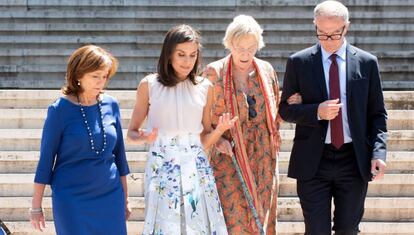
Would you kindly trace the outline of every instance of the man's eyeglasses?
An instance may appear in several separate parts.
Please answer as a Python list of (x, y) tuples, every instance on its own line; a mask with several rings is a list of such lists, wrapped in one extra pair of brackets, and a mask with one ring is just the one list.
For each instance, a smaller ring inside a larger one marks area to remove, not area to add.
[(250, 119), (252, 119), (256, 117), (257, 115), (257, 113), (255, 109), (256, 101), (254, 97), (255, 96), (247, 96), (248, 110), (248, 114)]
[[(329, 39), (334, 40), (340, 40), (342, 38), (343, 34), (344, 31), (346, 26), (343, 26), (341, 32), (337, 34), (325, 35), (327, 34), (316, 34), (316, 37), (320, 40), (325, 41)], [(317, 28), (316, 29), (317, 31)]]

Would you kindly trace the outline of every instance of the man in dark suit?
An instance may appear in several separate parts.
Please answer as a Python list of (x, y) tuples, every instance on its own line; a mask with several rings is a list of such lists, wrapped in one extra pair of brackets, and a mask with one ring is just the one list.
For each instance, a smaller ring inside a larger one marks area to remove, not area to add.
[[(289, 164), (288, 176), (297, 179), (297, 191), (302, 208), (305, 221), (305, 234), (331, 234), (331, 201), (333, 197), (335, 208), (332, 230), (337, 234), (357, 234), (359, 224), (363, 215), (365, 198), (367, 193), (368, 181), (377, 179), (383, 176), (385, 167), (387, 130), (386, 125), (387, 114), (385, 110), (377, 58), (370, 54), (347, 43), (345, 36), (349, 27), (348, 9), (341, 3), (336, 1), (325, 1), (314, 8), (314, 22), (319, 43), (288, 57), (279, 114), (286, 121), (296, 123), (295, 137)], [(297, 92), (302, 96), (302, 103), (297, 105), (289, 105), (289, 97)]]

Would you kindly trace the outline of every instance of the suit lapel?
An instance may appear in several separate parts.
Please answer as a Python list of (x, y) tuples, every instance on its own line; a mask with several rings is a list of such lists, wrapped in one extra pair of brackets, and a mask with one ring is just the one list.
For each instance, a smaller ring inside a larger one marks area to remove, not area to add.
[(313, 47), (312, 58), (312, 67), (314, 71), (314, 78), (319, 85), (323, 99), (323, 100), (327, 100), (328, 99), (326, 83), (323, 67), (322, 60), (322, 55), (320, 45), (318, 44)]
[(357, 63), (356, 52), (350, 44), (347, 44), (346, 57), (346, 87), (347, 103), (347, 107), (351, 107), (350, 106), (352, 88), (352, 84), (354, 84), (350, 81), (356, 76), (355, 73), (356, 73)]

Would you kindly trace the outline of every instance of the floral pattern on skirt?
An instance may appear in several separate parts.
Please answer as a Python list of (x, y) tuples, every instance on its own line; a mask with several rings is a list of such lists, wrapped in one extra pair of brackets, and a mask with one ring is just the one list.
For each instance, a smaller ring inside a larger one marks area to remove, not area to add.
[(199, 140), (199, 135), (183, 135), (172, 137), (159, 137), (150, 149), (145, 172), (145, 221), (143, 234), (159, 235), (163, 234), (211, 234), (218, 235), (227, 234), (226, 226), (215, 182), (214, 175), (204, 151)]

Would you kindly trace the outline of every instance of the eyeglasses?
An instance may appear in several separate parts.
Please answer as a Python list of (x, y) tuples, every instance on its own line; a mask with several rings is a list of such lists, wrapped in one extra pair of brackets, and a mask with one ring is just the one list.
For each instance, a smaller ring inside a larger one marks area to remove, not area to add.
[[(339, 40), (341, 39), (343, 35), (342, 35), (346, 26), (343, 26), (341, 32), (338, 34), (333, 34), (329, 35), (323, 34), (316, 34), (316, 37), (320, 40), (325, 41), (329, 39), (334, 40)], [(316, 29), (317, 31), (317, 26)]]
[(256, 101), (254, 97), (255, 96), (247, 96), (248, 110), (248, 114), (250, 119), (252, 119), (256, 117), (257, 115), (257, 113), (255, 109)]
[(245, 53), (251, 54), (255, 54), (257, 52), (257, 48), (256, 46), (248, 48), (237, 47), (233, 45), (233, 47), (237, 53), (241, 54), (247, 52)]

